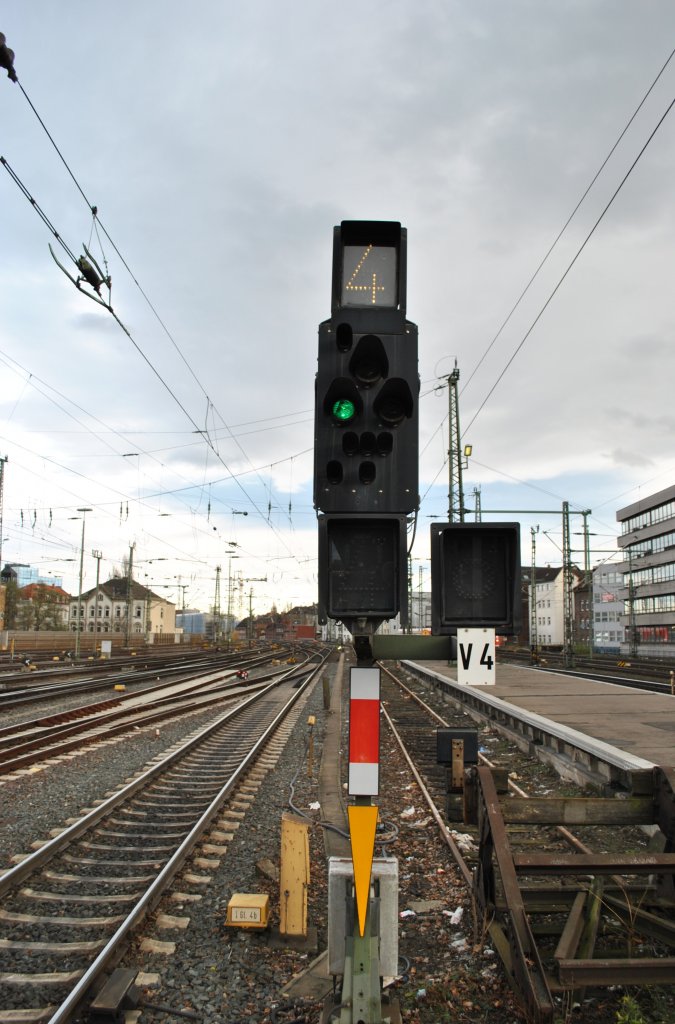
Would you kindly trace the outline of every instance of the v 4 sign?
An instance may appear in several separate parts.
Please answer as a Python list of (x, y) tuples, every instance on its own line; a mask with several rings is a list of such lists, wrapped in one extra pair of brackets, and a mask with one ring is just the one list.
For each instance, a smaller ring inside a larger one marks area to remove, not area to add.
[(495, 685), (495, 629), (480, 629), (458, 628), (457, 633), (457, 678), (459, 683), (465, 685)]

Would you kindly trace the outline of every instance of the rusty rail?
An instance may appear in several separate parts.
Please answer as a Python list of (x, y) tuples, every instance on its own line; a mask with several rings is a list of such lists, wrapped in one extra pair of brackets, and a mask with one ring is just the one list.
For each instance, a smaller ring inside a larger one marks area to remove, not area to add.
[[(542, 1024), (553, 1020), (555, 992), (572, 991), (576, 997), (588, 986), (672, 984), (675, 980), (675, 903), (674, 899), (675, 853), (639, 850), (617, 854), (513, 852), (508, 824), (609, 825), (659, 825), (665, 851), (675, 850), (675, 769), (656, 767), (652, 774), (651, 791), (624, 798), (542, 798), (522, 800), (498, 791), (499, 774), (480, 764), (466, 772), (468, 823), (479, 828), (479, 852), (473, 890), (491, 939), (502, 959), (511, 982), (533, 1021)], [(664, 955), (639, 956), (642, 937), (664, 948)], [(546, 933), (559, 934), (558, 944), (547, 952), (534, 936)], [(620, 955), (615, 946), (622, 936), (626, 955)]]

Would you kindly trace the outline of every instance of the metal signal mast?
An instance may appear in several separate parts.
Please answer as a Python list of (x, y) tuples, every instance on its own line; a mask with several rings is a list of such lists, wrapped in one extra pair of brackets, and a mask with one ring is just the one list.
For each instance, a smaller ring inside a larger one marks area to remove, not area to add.
[(448, 378), (449, 408), (449, 448), (448, 452), (449, 468), (448, 516), (449, 522), (463, 522), (465, 515), (463, 483), (463, 453), (461, 445), (461, 438), (459, 416), (459, 397), (458, 392), (459, 370), (455, 359), (455, 366)]

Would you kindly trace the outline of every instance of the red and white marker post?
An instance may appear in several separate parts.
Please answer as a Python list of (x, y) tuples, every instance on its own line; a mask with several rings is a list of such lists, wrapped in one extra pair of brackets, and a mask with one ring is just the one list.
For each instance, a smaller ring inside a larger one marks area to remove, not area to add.
[(348, 809), (356, 901), (360, 936), (364, 935), (369, 898), (370, 886), (378, 812), (378, 806), (370, 804), (370, 798), (379, 794), (380, 698), (380, 668), (351, 668), (350, 673), (349, 750), (348, 795), (356, 800)]
[(379, 795), (380, 687), (380, 668), (351, 668), (350, 673), (349, 745), (348, 794), (355, 797)]

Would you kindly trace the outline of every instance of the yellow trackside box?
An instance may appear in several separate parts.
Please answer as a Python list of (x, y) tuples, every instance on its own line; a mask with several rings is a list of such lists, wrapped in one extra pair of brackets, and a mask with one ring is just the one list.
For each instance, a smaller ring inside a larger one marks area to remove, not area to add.
[(234, 893), (228, 902), (226, 924), (229, 926), (249, 928), (264, 928), (268, 927), (269, 911), (269, 896), (265, 894)]

